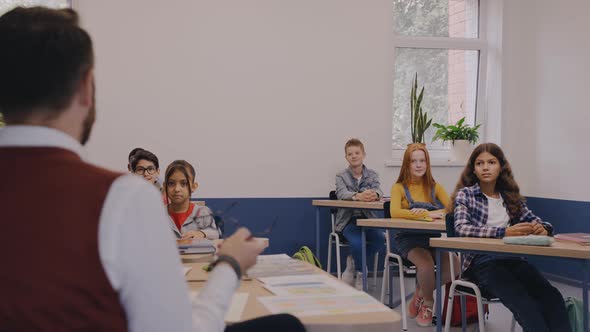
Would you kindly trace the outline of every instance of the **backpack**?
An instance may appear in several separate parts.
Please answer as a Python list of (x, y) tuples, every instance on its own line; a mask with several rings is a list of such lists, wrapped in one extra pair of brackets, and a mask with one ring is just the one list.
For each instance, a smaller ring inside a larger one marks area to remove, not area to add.
[(565, 301), (565, 305), (569, 320), (572, 332), (580, 332), (584, 331), (583, 324), (583, 303), (579, 299), (572, 297), (568, 297), (563, 301)]
[(311, 264), (319, 268), (320, 269), (322, 269), (322, 266), (318, 259), (313, 253), (307, 246), (302, 246), (293, 256), (294, 259), (297, 259)]
[[(467, 324), (473, 323), (478, 321), (478, 316), (477, 301), (475, 297), (471, 296), (466, 296), (466, 320)], [(461, 326), (461, 305), (460, 296), (455, 295), (453, 299), (453, 307), (451, 315), (451, 326)], [(448, 301), (444, 301), (444, 306), (442, 316), (444, 324), (445, 323), (447, 308)], [(489, 315), (489, 309), (488, 304), (483, 304), (484, 315)], [(450, 294), (450, 282), (446, 286), (446, 294)]]

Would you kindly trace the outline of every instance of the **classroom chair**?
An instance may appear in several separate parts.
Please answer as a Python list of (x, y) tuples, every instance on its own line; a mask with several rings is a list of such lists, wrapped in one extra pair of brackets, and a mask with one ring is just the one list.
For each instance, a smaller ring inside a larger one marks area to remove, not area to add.
[(221, 217), (217, 215), (214, 215), (213, 217), (217, 228), (220, 234), (220, 239), (224, 239), (225, 237), (225, 224)]
[[(478, 320), (479, 332), (485, 332), (485, 322), (483, 310), (483, 305), (485, 304), (502, 303), (498, 298), (494, 298), (485, 292), (485, 288), (483, 291), (474, 283), (462, 278), (460, 274), (457, 280), (452, 274), (452, 280), (448, 296), (447, 310), (445, 322), (445, 332), (450, 332), (450, 324), (453, 307), (453, 299), (455, 295), (461, 296), (461, 304), (462, 326), (464, 332), (466, 328), (465, 303), (465, 296), (475, 297), (477, 302), (478, 312)], [(446, 234), (447, 237), (455, 237), (454, 214), (447, 214), (445, 218)], [(514, 332), (516, 321), (512, 316), (510, 332)], [(452, 259), (450, 259), (450, 270), (454, 271), (454, 264)]]
[[(338, 208), (330, 208), (331, 222), (331, 231), (329, 235), (328, 251), (326, 271), (331, 274), (332, 246), (333, 242), (335, 245), (336, 256), (337, 274), (338, 279), (342, 279), (340, 248), (349, 246), (348, 242), (344, 236), (340, 232), (336, 232), (335, 227), (335, 215)], [(378, 251), (374, 258), (374, 269), (373, 274), (374, 286), (378, 285), (377, 284)], [(336, 191), (330, 191), (329, 196), (330, 200), (337, 200)]]

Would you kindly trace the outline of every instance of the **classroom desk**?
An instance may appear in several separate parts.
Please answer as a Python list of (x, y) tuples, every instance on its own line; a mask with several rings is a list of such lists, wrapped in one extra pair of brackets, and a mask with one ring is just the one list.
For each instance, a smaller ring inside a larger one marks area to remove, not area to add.
[[(356, 314), (338, 315), (309, 316), (300, 318), (305, 327), (308, 332), (319, 332), (358, 331), (367, 332), (396, 331), (401, 330), (401, 318), (400, 314), (392, 310), (385, 312), (361, 313)], [(258, 280), (254, 279), (241, 281), (238, 293), (248, 293), (249, 295), (247, 302), (241, 317), (243, 321), (271, 314), (257, 298), (260, 296), (271, 296), (273, 294), (264, 288)], [(206, 283), (198, 281), (188, 281), (190, 290), (199, 290)], [(195, 263), (193, 264), (183, 264), (194, 269), (202, 269), (202, 263)], [(326, 274), (333, 278), (335, 278), (321, 269), (316, 269), (318, 273)]]
[(384, 201), (366, 202), (357, 201), (339, 200), (312, 200), (312, 205), (316, 207), (316, 257), (320, 258), (320, 208), (324, 207), (333, 208), (359, 209), (362, 210), (383, 210)]
[(445, 222), (442, 220), (429, 222), (396, 218), (391, 219), (357, 219), (357, 226), (361, 227), (361, 237), (362, 249), (361, 253), (362, 259), (363, 285), (363, 290), (367, 292), (367, 276), (366, 253), (366, 237), (365, 228), (369, 227), (372, 228), (393, 229), (404, 230), (423, 231), (440, 232), (446, 232)]
[[(471, 253), (483, 253), (492, 255), (513, 256), (537, 256), (554, 257), (579, 261), (582, 263), (583, 277), (582, 292), (583, 290), (583, 318), (584, 326), (588, 326), (588, 284), (590, 280), (590, 246), (583, 246), (573, 243), (555, 241), (552, 246), (547, 247), (518, 245), (508, 245), (503, 243), (502, 239), (457, 237), (450, 238), (434, 238), (430, 239), (430, 245), (435, 249), (436, 265), (440, 264), (442, 251), (449, 251)], [(442, 305), (441, 292), (441, 277), (440, 269), (437, 269), (436, 276), (436, 316), (441, 318), (441, 309)], [(442, 332), (442, 319), (437, 319), (437, 332)]]

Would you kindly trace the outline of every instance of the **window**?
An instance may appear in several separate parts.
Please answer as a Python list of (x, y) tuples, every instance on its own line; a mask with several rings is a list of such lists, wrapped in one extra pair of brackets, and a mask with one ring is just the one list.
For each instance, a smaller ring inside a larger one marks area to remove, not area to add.
[(0, 0), (0, 15), (1, 15), (10, 10), (18, 6), (30, 7), (35, 6), (42, 6), (54, 8), (66, 8), (71, 6), (71, 0)]
[[(480, 115), (479, 91), (483, 91), (485, 71), (480, 70), (482, 66), (481, 59), (485, 59), (486, 43), (480, 31), (482, 9), (478, 0), (393, 0), (394, 34), (394, 65), (392, 145), (394, 157), (401, 156), (407, 144), (411, 142), (409, 98), (414, 76), (417, 72), (419, 89), (424, 86), (423, 108), (433, 123), (453, 124), (464, 116), (468, 124), (482, 123)], [(448, 156), (449, 145), (431, 141), (436, 129), (431, 126), (427, 131), (425, 136), (426, 143), (434, 159), (442, 159)]]

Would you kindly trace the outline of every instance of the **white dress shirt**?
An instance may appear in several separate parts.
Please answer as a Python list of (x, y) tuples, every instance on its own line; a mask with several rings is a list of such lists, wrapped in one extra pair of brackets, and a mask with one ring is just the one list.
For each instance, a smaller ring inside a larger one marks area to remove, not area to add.
[[(158, 192), (154, 187), (138, 176), (129, 174), (116, 178), (107, 194), (99, 220), (99, 256), (111, 285), (117, 292), (121, 303), (126, 313), (129, 330), (133, 332), (143, 331), (203, 331), (212, 332), (225, 330), (224, 317), (234, 292), (240, 284), (234, 270), (227, 264), (218, 265), (209, 275), (209, 280), (199, 293), (191, 305), (188, 294), (188, 287), (183, 274), (179, 256), (173, 236), (168, 227), (168, 217)], [(84, 159), (84, 149), (77, 140), (62, 132), (51, 128), (34, 126), (8, 126), (0, 130), (0, 146), (43, 147), (58, 147), (73, 151)]]

